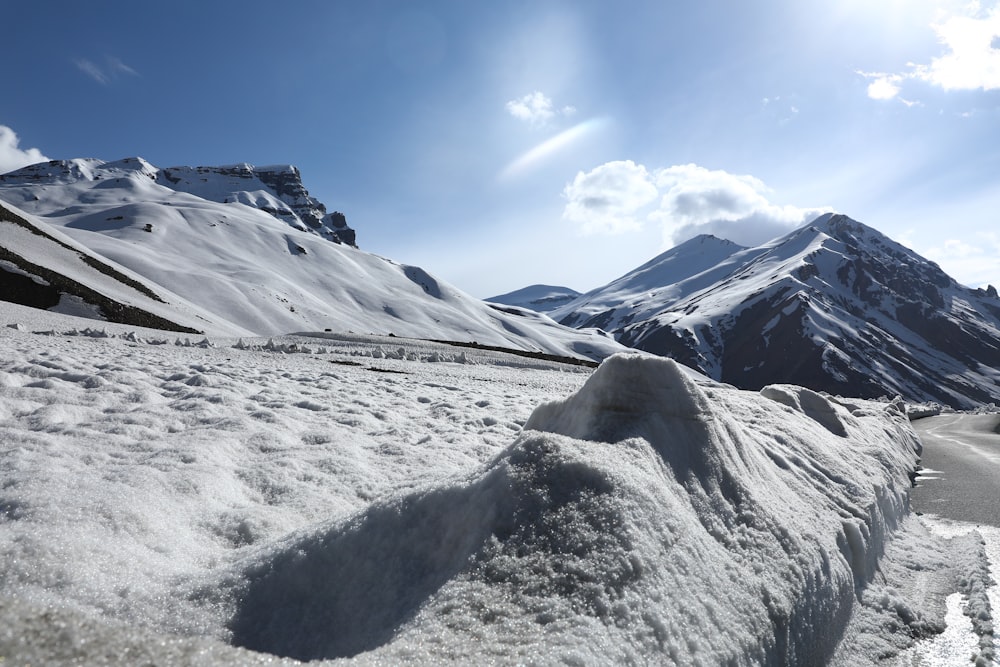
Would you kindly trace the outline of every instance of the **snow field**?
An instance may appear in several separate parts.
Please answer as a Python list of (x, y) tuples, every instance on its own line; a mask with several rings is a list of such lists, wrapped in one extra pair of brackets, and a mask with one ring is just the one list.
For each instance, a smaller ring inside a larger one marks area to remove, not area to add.
[[(634, 355), (611, 357), (597, 371), (521, 357), (401, 339), (355, 337), (175, 340), (172, 335), (113, 326), (96, 333), (68, 317), (32, 322), (35, 312), (14, 307), (0, 325), (0, 654), (11, 664), (248, 664), (279, 659), (350, 659), (361, 664), (436, 663), (511, 663), (821, 664), (848, 650), (847, 665), (872, 662), (940, 629), (952, 563), (944, 544), (906, 517), (908, 478), (918, 445), (899, 404), (845, 404), (789, 385), (751, 394), (705, 380), (668, 360)], [(940, 592), (925, 600), (902, 584), (932, 572)]]
[[(197, 610), (160, 609), (152, 599), (166, 595), (173, 579), (200, 567), (212, 567), (226, 551), (325, 518), (353, 511), (389, 489), (404, 489), (425, 477), (437, 477), (484, 460), (517, 432), (532, 407), (494, 378), (506, 371), (492, 365), (466, 371), (463, 379), (479, 378), (478, 387), (455, 387), (446, 370), (427, 377), (379, 372), (318, 357), (138, 343), (120, 339), (32, 335), (7, 328), (0, 384), (0, 439), (4, 464), (2, 533), (6, 533), (3, 584), (29, 588), (41, 596), (73, 601), (106, 614), (188, 633), (200, 630)], [(562, 391), (580, 373), (569, 366), (569, 371), (535, 371), (533, 380)]]

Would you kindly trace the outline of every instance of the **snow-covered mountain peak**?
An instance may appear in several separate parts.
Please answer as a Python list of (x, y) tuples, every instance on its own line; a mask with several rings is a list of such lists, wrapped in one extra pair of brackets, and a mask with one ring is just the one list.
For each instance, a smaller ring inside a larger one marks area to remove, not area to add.
[(636, 307), (648, 316), (689, 293), (714, 282), (711, 272), (714, 267), (725, 266), (728, 260), (737, 256), (746, 249), (735, 243), (709, 235), (699, 235), (666, 251), (641, 266), (606, 285), (591, 291), (554, 310), (551, 314), (554, 319), (570, 326), (600, 328), (610, 332), (641, 316)]
[(129, 174), (136, 174), (155, 178), (159, 169), (141, 157), (128, 157), (120, 160), (102, 163), (98, 170), (108, 175)]
[(567, 287), (536, 284), (511, 292), (484, 299), (488, 302), (521, 307), (544, 313), (548, 313), (580, 296), (579, 292)]
[(78, 158), (66, 160), (55, 160), (33, 164), (0, 176), (5, 184), (23, 183), (28, 184), (35, 183), (70, 184), (82, 181), (89, 182), (112, 178), (119, 178), (134, 174), (154, 179), (158, 169), (141, 157), (129, 157), (119, 160), (109, 162), (94, 158)]
[[(910, 400), (932, 400), (962, 408), (998, 400), (1000, 378), (1000, 312), (996, 290), (973, 290), (959, 285), (936, 265), (869, 226), (841, 214), (829, 213), (763, 245), (727, 253), (720, 241), (698, 237), (665, 253), (632, 272), (552, 313), (563, 324), (604, 328), (629, 346), (673, 357), (717, 379), (749, 389), (784, 381), (838, 394), (874, 397), (899, 394)], [(717, 263), (705, 266), (699, 248), (722, 249)]]
[(81, 180), (94, 180), (94, 173), (104, 162), (94, 158), (76, 158), (68, 160), (55, 160), (33, 164), (0, 175), (0, 179), (7, 183), (21, 183), (28, 184), (41, 182), (57, 184), (72, 183)]
[[(303, 184), (299, 170), (293, 165), (281, 164), (258, 167), (245, 163), (222, 166), (176, 167), (158, 168), (139, 156), (109, 162), (92, 158), (48, 161), (0, 175), (0, 187), (7, 193), (9, 201), (34, 213), (45, 215), (52, 214), (55, 204), (66, 206), (81, 199), (95, 199), (94, 189), (101, 188), (103, 205), (113, 200), (118, 203), (168, 201), (175, 192), (190, 194), (205, 200), (222, 204), (241, 204), (263, 211), (293, 228), (312, 233), (337, 243), (356, 246), (356, 233), (348, 226), (345, 215), (338, 211), (328, 212), (325, 205), (310, 195)], [(70, 186), (62, 196), (54, 197), (50, 190), (45, 196), (33, 191), (33, 187), (57, 186)], [(159, 192), (148, 189), (152, 183), (163, 188)]]
[(262, 210), (298, 229), (311, 232), (339, 243), (356, 246), (355, 232), (347, 224), (345, 216), (339, 212), (328, 213), (325, 205), (310, 195), (303, 184), (299, 170), (293, 165), (272, 165), (257, 167), (248, 163), (213, 167), (170, 167), (159, 170), (156, 181), (171, 189), (188, 193), (219, 203), (238, 203)]

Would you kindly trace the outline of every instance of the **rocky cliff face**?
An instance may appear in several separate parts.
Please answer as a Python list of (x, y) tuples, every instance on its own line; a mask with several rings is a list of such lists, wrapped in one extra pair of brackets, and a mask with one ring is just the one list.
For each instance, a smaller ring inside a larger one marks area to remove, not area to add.
[(347, 225), (346, 216), (338, 211), (328, 214), (325, 205), (309, 195), (302, 182), (299, 170), (291, 165), (282, 165), (257, 167), (245, 163), (218, 167), (172, 167), (159, 170), (156, 181), (168, 187), (224, 203), (236, 202), (259, 208), (290, 224), (326, 237), (335, 242), (356, 246), (356, 233)]

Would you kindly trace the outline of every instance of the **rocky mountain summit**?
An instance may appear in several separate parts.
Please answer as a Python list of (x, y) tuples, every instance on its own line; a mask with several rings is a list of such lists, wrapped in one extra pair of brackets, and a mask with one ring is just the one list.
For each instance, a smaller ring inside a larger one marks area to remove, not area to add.
[[(299, 170), (293, 165), (281, 165), (258, 167), (245, 163), (219, 167), (173, 167), (159, 170), (156, 181), (171, 188), (200, 196), (215, 201), (219, 190), (230, 190), (229, 194), (224, 195), (221, 203), (237, 202), (263, 210), (298, 228), (316, 232), (338, 243), (356, 246), (356, 232), (348, 226), (345, 215), (338, 211), (328, 213), (324, 204), (309, 195), (302, 182)], [(278, 201), (272, 201), (271, 192)]]
[(843, 215), (827, 214), (782, 237), (756, 248), (745, 248), (711, 237), (698, 237), (660, 256), (646, 265), (557, 309), (551, 315), (565, 325), (602, 327), (628, 346), (676, 359), (719, 380), (750, 390), (776, 383), (791, 383), (839, 395), (873, 398), (898, 395), (913, 401), (934, 401), (961, 409), (1000, 401), (1000, 301), (994, 288), (973, 289), (960, 285), (936, 265), (870, 227)]
[(356, 246), (356, 232), (348, 226), (345, 215), (338, 211), (328, 213), (324, 204), (310, 196), (303, 184), (299, 170), (291, 165), (280, 165), (256, 167), (247, 163), (214, 167), (178, 167), (158, 168), (139, 156), (110, 162), (94, 159), (57, 160), (35, 164), (0, 176), (0, 187), (4, 188), (9, 201), (31, 212), (42, 213), (32, 202), (41, 201), (37, 193), (31, 192), (29, 197), (18, 199), (16, 195), (17, 186), (91, 184), (95, 181), (102, 181), (102, 188), (128, 187), (128, 179), (148, 180), (175, 192), (190, 194), (206, 200), (226, 204), (241, 204), (264, 211), (294, 228), (316, 234), (336, 243)]

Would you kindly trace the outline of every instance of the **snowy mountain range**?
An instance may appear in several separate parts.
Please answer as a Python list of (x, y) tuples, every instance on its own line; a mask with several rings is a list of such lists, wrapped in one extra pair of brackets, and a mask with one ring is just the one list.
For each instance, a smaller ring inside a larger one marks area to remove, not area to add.
[(719, 380), (752, 390), (776, 382), (792, 383), (835, 394), (868, 397), (900, 395), (910, 401), (936, 401), (959, 409), (1000, 400), (1000, 302), (995, 289), (971, 289), (960, 285), (937, 266), (870, 227), (842, 215), (828, 214), (762, 246), (747, 248), (710, 236), (699, 236), (668, 251), (635, 270), (552, 311), (552, 318), (570, 326), (603, 328), (626, 345), (676, 359)]
[(7, 186), (34, 184), (41, 186), (78, 186), (68, 188), (69, 192), (88, 190), (97, 185), (104, 189), (129, 191), (135, 194), (145, 194), (136, 184), (147, 179), (169, 190), (189, 194), (216, 203), (239, 203), (268, 213), (298, 230), (310, 232), (338, 243), (355, 246), (355, 231), (347, 226), (346, 217), (340, 212), (327, 213), (325, 205), (311, 197), (303, 185), (298, 169), (290, 164), (258, 167), (244, 163), (217, 167), (183, 167), (157, 168), (139, 156), (110, 162), (94, 159), (58, 160), (34, 164), (1, 176), (0, 182)]
[(601, 288), (582, 295), (568, 288), (536, 285), (482, 302), (440, 281), (420, 267), (402, 265), (356, 248), (356, 235), (339, 212), (331, 213), (304, 188), (298, 170), (290, 166), (156, 167), (139, 157), (112, 162), (82, 159), (40, 163), (0, 176), (0, 287), (3, 299), (67, 313), (172, 330), (238, 336), (326, 330), (453, 341), (597, 360), (628, 347), (674, 358), (718, 380), (752, 390), (774, 383), (792, 383), (835, 394), (873, 398), (899, 395), (910, 401), (934, 401), (961, 409), (1000, 400), (1000, 302), (995, 289), (975, 290), (960, 286), (937, 266), (871, 228), (842, 215), (830, 214), (762, 246), (747, 248), (708, 235), (694, 238)]
[(228, 335), (271, 335), (302, 331), (354, 332), (463, 342), (588, 359), (600, 359), (624, 348), (601, 331), (577, 332), (531, 310), (490, 306), (441, 281), (419, 267), (403, 265), (358, 249), (343, 215), (329, 212), (307, 193), (294, 166), (255, 168), (249, 165), (160, 169), (138, 157), (111, 162), (85, 159), (41, 163), (0, 176), (0, 285), (3, 299), (101, 319), (169, 329)]

